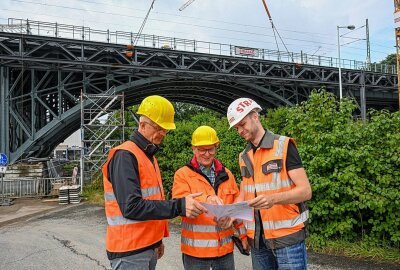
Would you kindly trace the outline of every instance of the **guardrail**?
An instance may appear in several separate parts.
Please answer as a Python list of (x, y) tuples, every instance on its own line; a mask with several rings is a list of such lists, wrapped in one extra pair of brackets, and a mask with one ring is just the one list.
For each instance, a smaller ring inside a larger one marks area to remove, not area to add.
[[(298, 53), (256, 48), (248, 48), (253, 50), (257, 50), (257, 54), (253, 56), (248, 56), (236, 55), (236, 48), (245, 48), (246, 46), (238, 46), (230, 44), (219, 43), (160, 36), (144, 34), (138, 35), (137, 33), (121, 31), (99, 30), (84, 26), (80, 26), (45, 22), (14, 18), (8, 18), (8, 25), (0, 26), (0, 31), (27, 34), (82, 40), (94, 41), (121, 44), (135, 44), (138, 46), (186, 51), (249, 58), (286, 62), (294, 62), (300, 64), (306, 64), (333, 67), (339, 67), (339, 59), (337, 58), (318, 55), (311, 55), (302, 52)], [(395, 65), (389, 65), (365, 62), (347, 59), (341, 59), (340, 63), (342, 68), (371, 71), (383, 73), (396, 74), (397, 70)]]
[[(15, 198), (30, 197), (41, 197), (58, 195), (54, 193), (54, 187), (58, 185), (59, 186), (66, 185), (70, 183), (72, 179), (71, 177), (66, 177), (62, 178), (23, 178), (3, 179), (3, 186), (0, 182), (0, 196)], [(2, 188), (4, 188), (4, 194), (2, 189)]]

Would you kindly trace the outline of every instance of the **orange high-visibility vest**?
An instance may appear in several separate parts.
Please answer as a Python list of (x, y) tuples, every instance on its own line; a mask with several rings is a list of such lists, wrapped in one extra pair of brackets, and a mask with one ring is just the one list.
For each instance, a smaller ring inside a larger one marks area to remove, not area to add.
[[(210, 217), (204, 213), (193, 219), (182, 216), (181, 233), (181, 249), (182, 253), (192, 256), (200, 258), (220, 257), (232, 252), (234, 247), (231, 237), (234, 232), (232, 228), (224, 229), (218, 227), (215, 221)], [(202, 196), (195, 198), (204, 203), (208, 195), (216, 195), (214, 189), (210, 184), (205, 177), (186, 166), (184, 166), (175, 173), (172, 194), (173, 198), (182, 198), (192, 193), (203, 192)], [(225, 168), (227, 174), (229, 178), (218, 186), (217, 194), (225, 204), (232, 204), (239, 194), (239, 191), (233, 175), (229, 170)], [(245, 237), (246, 233), (243, 223), (238, 223), (233, 226), (238, 230), (241, 237)], [(218, 171), (218, 165), (215, 170)]]
[(110, 150), (107, 161), (102, 169), (103, 175), (103, 180), (105, 203), (105, 211), (107, 219), (106, 246), (107, 251), (112, 252), (126, 252), (144, 248), (158, 242), (169, 235), (167, 220), (153, 220), (141, 221), (124, 218), (116, 200), (112, 185), (108, 178), (108, 165), (117, 150), (126, 150), (132, 153), (136, 158), (138, 162), (139, 178), (142, 195), (144, 200), (164, 200), (164, 194), (160, 172), (155, 156), (153, 159), (154, 165), (146, 155), (133, 141), (128, 141)]
[[(242, 181), (242, 187), (245, 193), (245, 200), (251, 200), (257, 195), (265, 194), (265, 195), (283, 192), (293, 189), (295, 185), (288, 175), (286, 168), (286, 160), (288, 147), (290, 139), (294, 144), (294, 140), (290, 138), (267, 133), (263, 139), (271, 143), (270, 148), (259, 147), (254, 154), (252, 149), (249, 145), (240, 155), (239, 161), (241, 169)], [(260, 210), (261, 220), (263, 226), (265, 239), (271, 248), (279, 248), (304, 240), (306, 234), (303, 229), (306, 226), (308, 218), (308, 211), (304, 202), (297, 204), (275, 204), (272, 208)], [(251, 222), (244, 221), (247, 231), (247, 236), (254, 240), (255, 236), (255, 219)]]

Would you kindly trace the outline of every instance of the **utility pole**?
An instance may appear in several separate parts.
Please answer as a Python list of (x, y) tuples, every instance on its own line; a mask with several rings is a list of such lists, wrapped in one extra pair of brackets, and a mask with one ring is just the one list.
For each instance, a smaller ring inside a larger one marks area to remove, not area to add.
[(400, 42), (400, 0), (394, 0), (394, 10), (395, 8), (394, 17), (395, 28), (396, 48), (396, 52), (397, 72), (397, 79), (398, 89), (398, 93), (399, 111), (400, 109), (400, 62), (399, 50)]
[(368, 66), (369, 67), (371, 63), (370, 45), (369, 30), (369, 28), (368, 19), (366, 19), (366, 37), (367, 53), (366, 62)]

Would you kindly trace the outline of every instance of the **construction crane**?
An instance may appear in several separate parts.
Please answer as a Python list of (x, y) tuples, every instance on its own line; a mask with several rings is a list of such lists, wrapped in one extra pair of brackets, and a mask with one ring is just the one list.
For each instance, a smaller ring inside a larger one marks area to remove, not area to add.
[(127, 45), (125, 53), (126, 57), (131, 58), (133, 57), (133, 50), (140, 38), (142, 32), (149, 16), (151, 10), (153, 9), (155, 0), (152, 0), (151, 4), (147, 13), (139, 29), (139, 30), (134, 39), (131, 40), (131, 44), (129, 44)]
[(292, 62), (294, 62), (293, 56), (292, 55), (288, 50), (283, 40), (275, 26), (273, 22), (272, 17), (270, 13), (267, 5), (265, 0), (262, 0), (263, 4), (268, 16), (269, 20), (270, 21), (274, 36), (278, 52), (278, 60), (280, 53), (279, 46), (276, 35), (278, 35), (279, 38), (284, 47), (285, 47), (286, 51), (291, 58), (292, 58)]
[(133, 42), (134, 47), (138, 41), (143, 30), (149, 16), (151, 10), (153, 9), (155, 0), (152, 0), (152, 2), (146, 15), (138, 32), (134, 41)]
[(398, 93), (399, 111), (400, 109), (400, 62), (400, 47), (399, 49), (400, 43), (400, 0), (394, 0), (394, 10), (395, 8), (394, 15), (395, 30), (396, 48), (396, 56), (397, 62), (396, 60), (397, 66), (397, 73), (398, 81), (397, 79), (398, 89)]
[(182, 11), (183, 10), (188, 6), (196, 0), (188, 0), (187, 2), (182, 5), (179, 9), (179, 11)]

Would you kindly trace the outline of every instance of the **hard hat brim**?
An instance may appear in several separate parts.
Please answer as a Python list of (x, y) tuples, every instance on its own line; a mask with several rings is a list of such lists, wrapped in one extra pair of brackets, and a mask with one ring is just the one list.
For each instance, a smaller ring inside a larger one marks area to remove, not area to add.
[(176, 125), (173, 123), (163, 123), (161, 124), (160, 122), (159, 126), (166, 130), (171, 130), (176, 129)]

